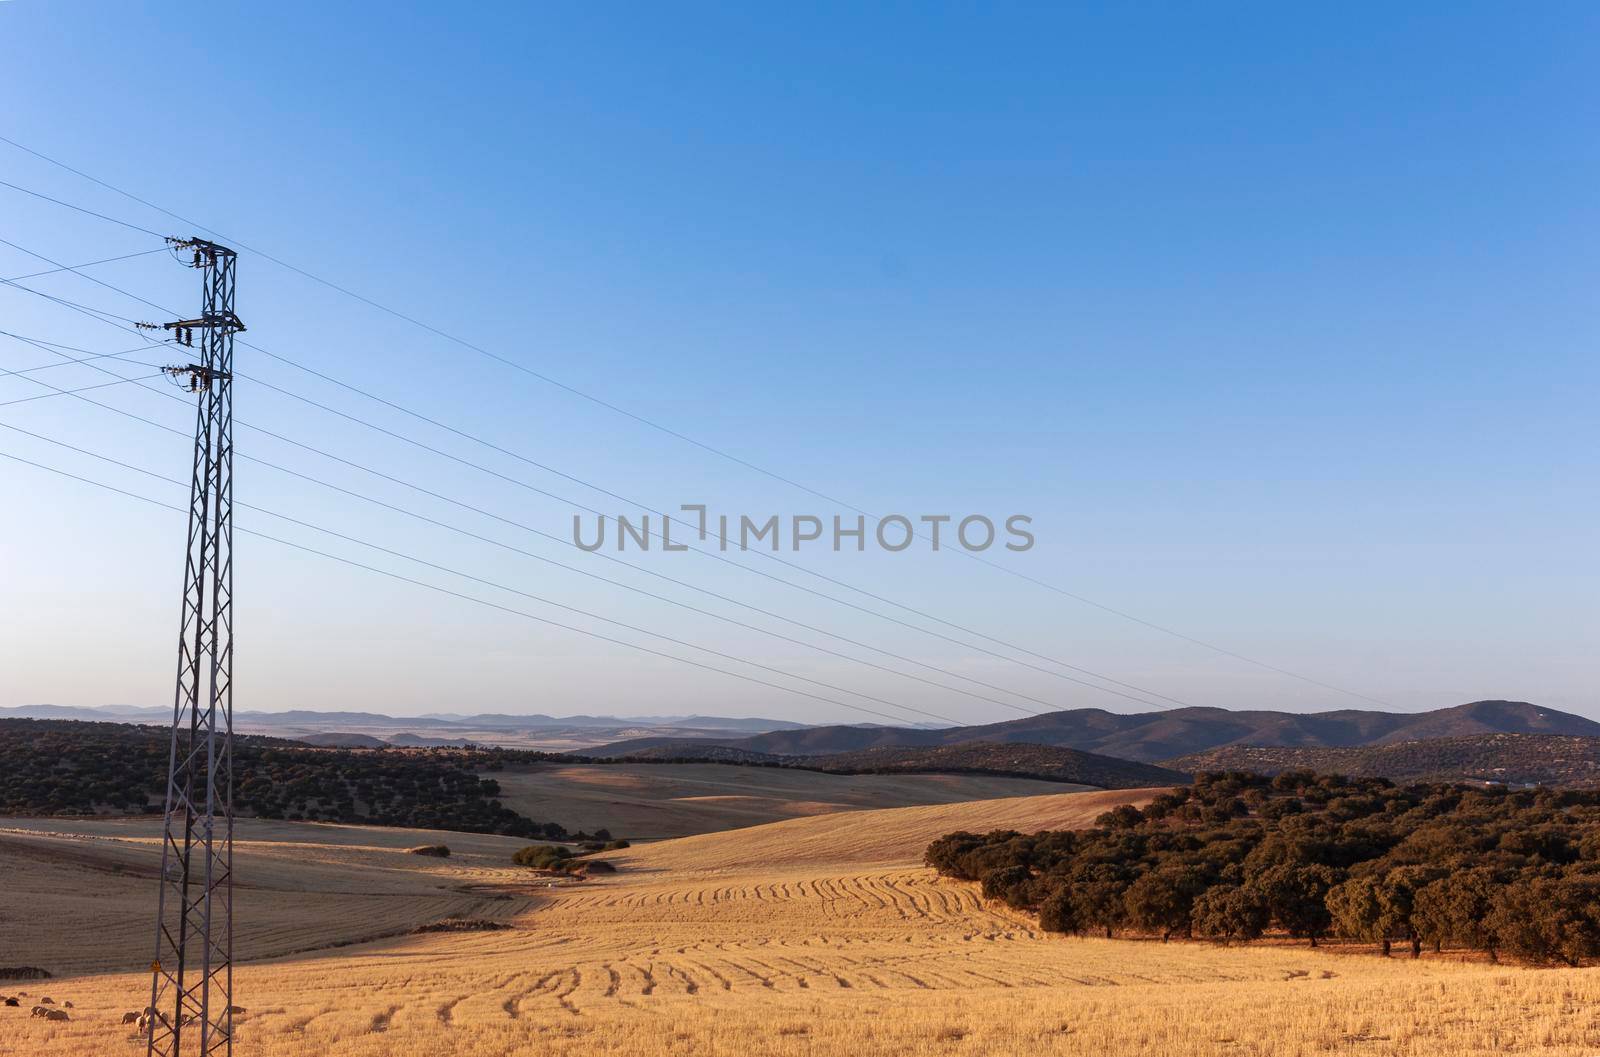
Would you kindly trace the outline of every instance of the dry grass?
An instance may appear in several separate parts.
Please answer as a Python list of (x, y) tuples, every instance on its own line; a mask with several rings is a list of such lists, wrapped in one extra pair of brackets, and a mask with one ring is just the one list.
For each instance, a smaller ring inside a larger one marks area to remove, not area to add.
[[(1101, 811), (1115, 794), (1085, 794), (801, 819), (756, 829), (674, 841), (612, 855), (627, 871), (606, 881), (545, 890), (509, 931), (413, 936), (247, 965), (238, 974), (243, 1052), (262, 1057), (557, 1057), (702, 1055), (706, 1057), (1054, 1054), (1175, 1057), (1323, 1057), (1330, 1054), (1536, 1054), (1577, 1057), (1600, 1043), (1600, 973), (1531, 970), (1428, 959), (1419, 963), (1278, 946), (1241, 949), (1058, 938), (981, 904), (972, 887), (941, 880), (914, 862), (923, 842), (947, 829), (1066, 824)], [(48, 1025), (0, 1008), (0, 1051), (67, 1057), (140, 1052), (116, 1016), (141, 1004), (144, 976), (108, 974), (23, 986), (75, 1002), (73, 1022)], [(461, 860), (422, 860), (398, 850), (424, 838), (414, 833), (380, 844), (368, 830), (347, 831), (353, 850), (285, 828), (271, 835), (300, 849), (322, 848), (329, 876), (381, 867), (374, 893), (407, 905), (406, 884), (430, 893), (469, 878), (480, 884), (502, 875), (492, 848), (447, 838)], [(94, 944), (65, 921), (56, 925), (56, 955)], [(9, 949), (17, 908), (0, 896), (0, 946)], [(19, 961), (56, 965), (35, 946)], [(79, 875), (79, 908), (88, 884), (100, 878)], [(285, 898), (251, 891), (240, 902)], [(71, 851), (86, 842), (49, 837)]]

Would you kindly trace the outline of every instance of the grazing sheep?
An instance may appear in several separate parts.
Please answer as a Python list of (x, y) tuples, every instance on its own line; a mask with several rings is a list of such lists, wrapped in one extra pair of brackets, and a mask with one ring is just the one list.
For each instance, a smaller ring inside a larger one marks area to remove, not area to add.
[(4, 999), (4, 1005), (8, 1007), (18, 1007), (20, 1004), (18, 999), (14, 997), (8, 997)]
[(227, 1012), (230, 1014), (238, 1015), (247, 1012), (246, 1008), (240, 1006), (234, 1005), (228, 1007)]
[(69, 1009), (74, 1008), (72, 1000), (66, 1000), (62, 1003), (64, 1007)]
[(45, 1018), (52, 1021), (66, 1021), (70, 1020), (69, 1014), (63, 1009), (45, 1009), (44, 1014)]
[(136, 1011), (128, 1011), (123, 1016), (121, 1022), (124, 1025), (133, 1024), (140, 1021), (142, 1015)]
[(53, 999), (47, 996), (39, 998), (38, 1005), (51, 1005), (55, 1004)]

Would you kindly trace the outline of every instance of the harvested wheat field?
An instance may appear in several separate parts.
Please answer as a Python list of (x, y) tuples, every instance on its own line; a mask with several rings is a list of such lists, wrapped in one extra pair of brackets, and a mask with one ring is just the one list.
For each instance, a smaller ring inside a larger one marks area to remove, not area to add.
[[(623, 872), (597, 881), (541, 888), (503, 864), (516, 841), (284, 823), (245, 829), (241, 860), (242, 948), (279, 955), (237, 970), (240, 1052), (265, 1057), (501, 1057), (694, 1054), (707, 1057), (1046, 1054), (1118, 1055), (1541, 1054), (1577, 1057), (1600, 1043), (1600, 978), (1587, 971), (1540, 971), (1423, 958), (1422, 962), (1281, 946), (1224, 949), (1207, 945), (1071, 939), (1041, 934), (1025, 920), (984, 906), (973, 887), (941, 879), (918, 864), (923, 844), (951, 828), (1057, 827), (1086, 823), (1106, 807), (1148, 795), (1130, 792), (1069, 794), (819, 816), (635, 848), (609, 856)], [(136, 933), (145, 923), (132, 872), (148, 868), (150, 845), (133, 824), (74, 824), (66, 836), (43, 824), (3, 830), (7, 871), (66, 885), (47, 922), (24, 920), (42, 888), (5, 888), (1, 925), (7, 962), (110, 971), (130, 965), (100, 931), (124, 913)], [(103, 973), (1, 987), (73, 1000), (72, 1021), (48, 1024), (0, 1007), (0, 1052), (68, 1057), (142, 1052), (119, 1015), (142, 1004), (143, 974)], [(372, 922), (318, 908), (323, 899), (388, 908), (394, 924), (460, 911), (445, 901), (496, 896), (511, 930), (403, 936), (297, 953), (277, 932), (295, 905), (324, 944), (360, 937)], [(424, 839), (456, 850), (449, 860), (407, 856), (401, 849)], [(94, 906), (108, 884), (116, 905)], [(50, 866), (49, 848), (71, 857)]]

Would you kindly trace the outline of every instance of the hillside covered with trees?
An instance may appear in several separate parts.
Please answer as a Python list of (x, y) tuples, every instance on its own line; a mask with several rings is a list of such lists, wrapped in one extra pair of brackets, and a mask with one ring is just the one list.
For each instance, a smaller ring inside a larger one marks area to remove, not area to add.
[(1315, 944), (1325, 936), (1378, 945), (1386, 955), (1397, 942), (1417, 956), (1426, 947), (1480, 950), (1536, 963), (1579, 965), (1600, 961), (1600, 792), (1541, 789), (1516, 791), (1440, 784), (1399, 787), (1386, 780), (1287, 771), (1271, 778), (1243, 772), (1211, 773), (1154, 800), (1142, 810), (1126, 805), (1102, 816), (1090, 831), (950, 833), (929, 846), (925, 861), (945, 875), (981, 883), (985, 896), (1037, 914), (1042, 928), (1055, 932), (1197, 937), (1243, 943), (1274, 931)]
[[(358, 751), (316, 748), (271, 737), (235, 736), (235, 807), (239, 815), (455, 830), (549, 839), (569, 836), (560, 824), (535, 821), (499, 804), (497, 783), (473, 773), (482, 762), (475, 754), (414, 750)], [(124, 724), (50, 720), (0, 719), (0, 815), (160, 813), (169, 755), (169, 735), (161, 729)]]
[(1600, 787), (1600, 737), (1561, 735), (1498, 733), (1471, 736), (1404, 741), (1376, 746), (1340, 747), (1230, 746), (1176, 758), (1166, 765), (1188, 773), (1227, 770), (1246, 770), (1271, 775), (1290, 770), (1312, 769), (1318, 772), (1389, 778), (1399, 783), (1467, 781), (1588, 788)]

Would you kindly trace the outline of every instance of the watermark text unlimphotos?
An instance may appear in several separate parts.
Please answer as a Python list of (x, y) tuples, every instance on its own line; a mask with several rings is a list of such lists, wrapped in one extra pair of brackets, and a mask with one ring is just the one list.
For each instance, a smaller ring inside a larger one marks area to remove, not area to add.
[(1035, 543), (1030, 515), (1015, 514), (998, 520), (977, 513), (959, 517), (947, 514), (911, 516), (893, 513), (870, 521), (865, 515), (820, 517), (810, 514), (753, 516), (709, 513), (706, 504), (683, 504), (679, 508), (690, 516), (680, 521), (668, 515), (595, 515), (591, 530), (586, 530), (582, 514), (573, 515), (573, 543), (589, 552), (603, 549), (678, 552), (689, 550), (692, 540), (714, 544), (720, 551), (766, 549), (771, 551), (813, 549), (902, 552), (915, 548), (934, 551), (954, 547), (977, 553), (1000, 545), (1012, 552), (1029, 551)]

